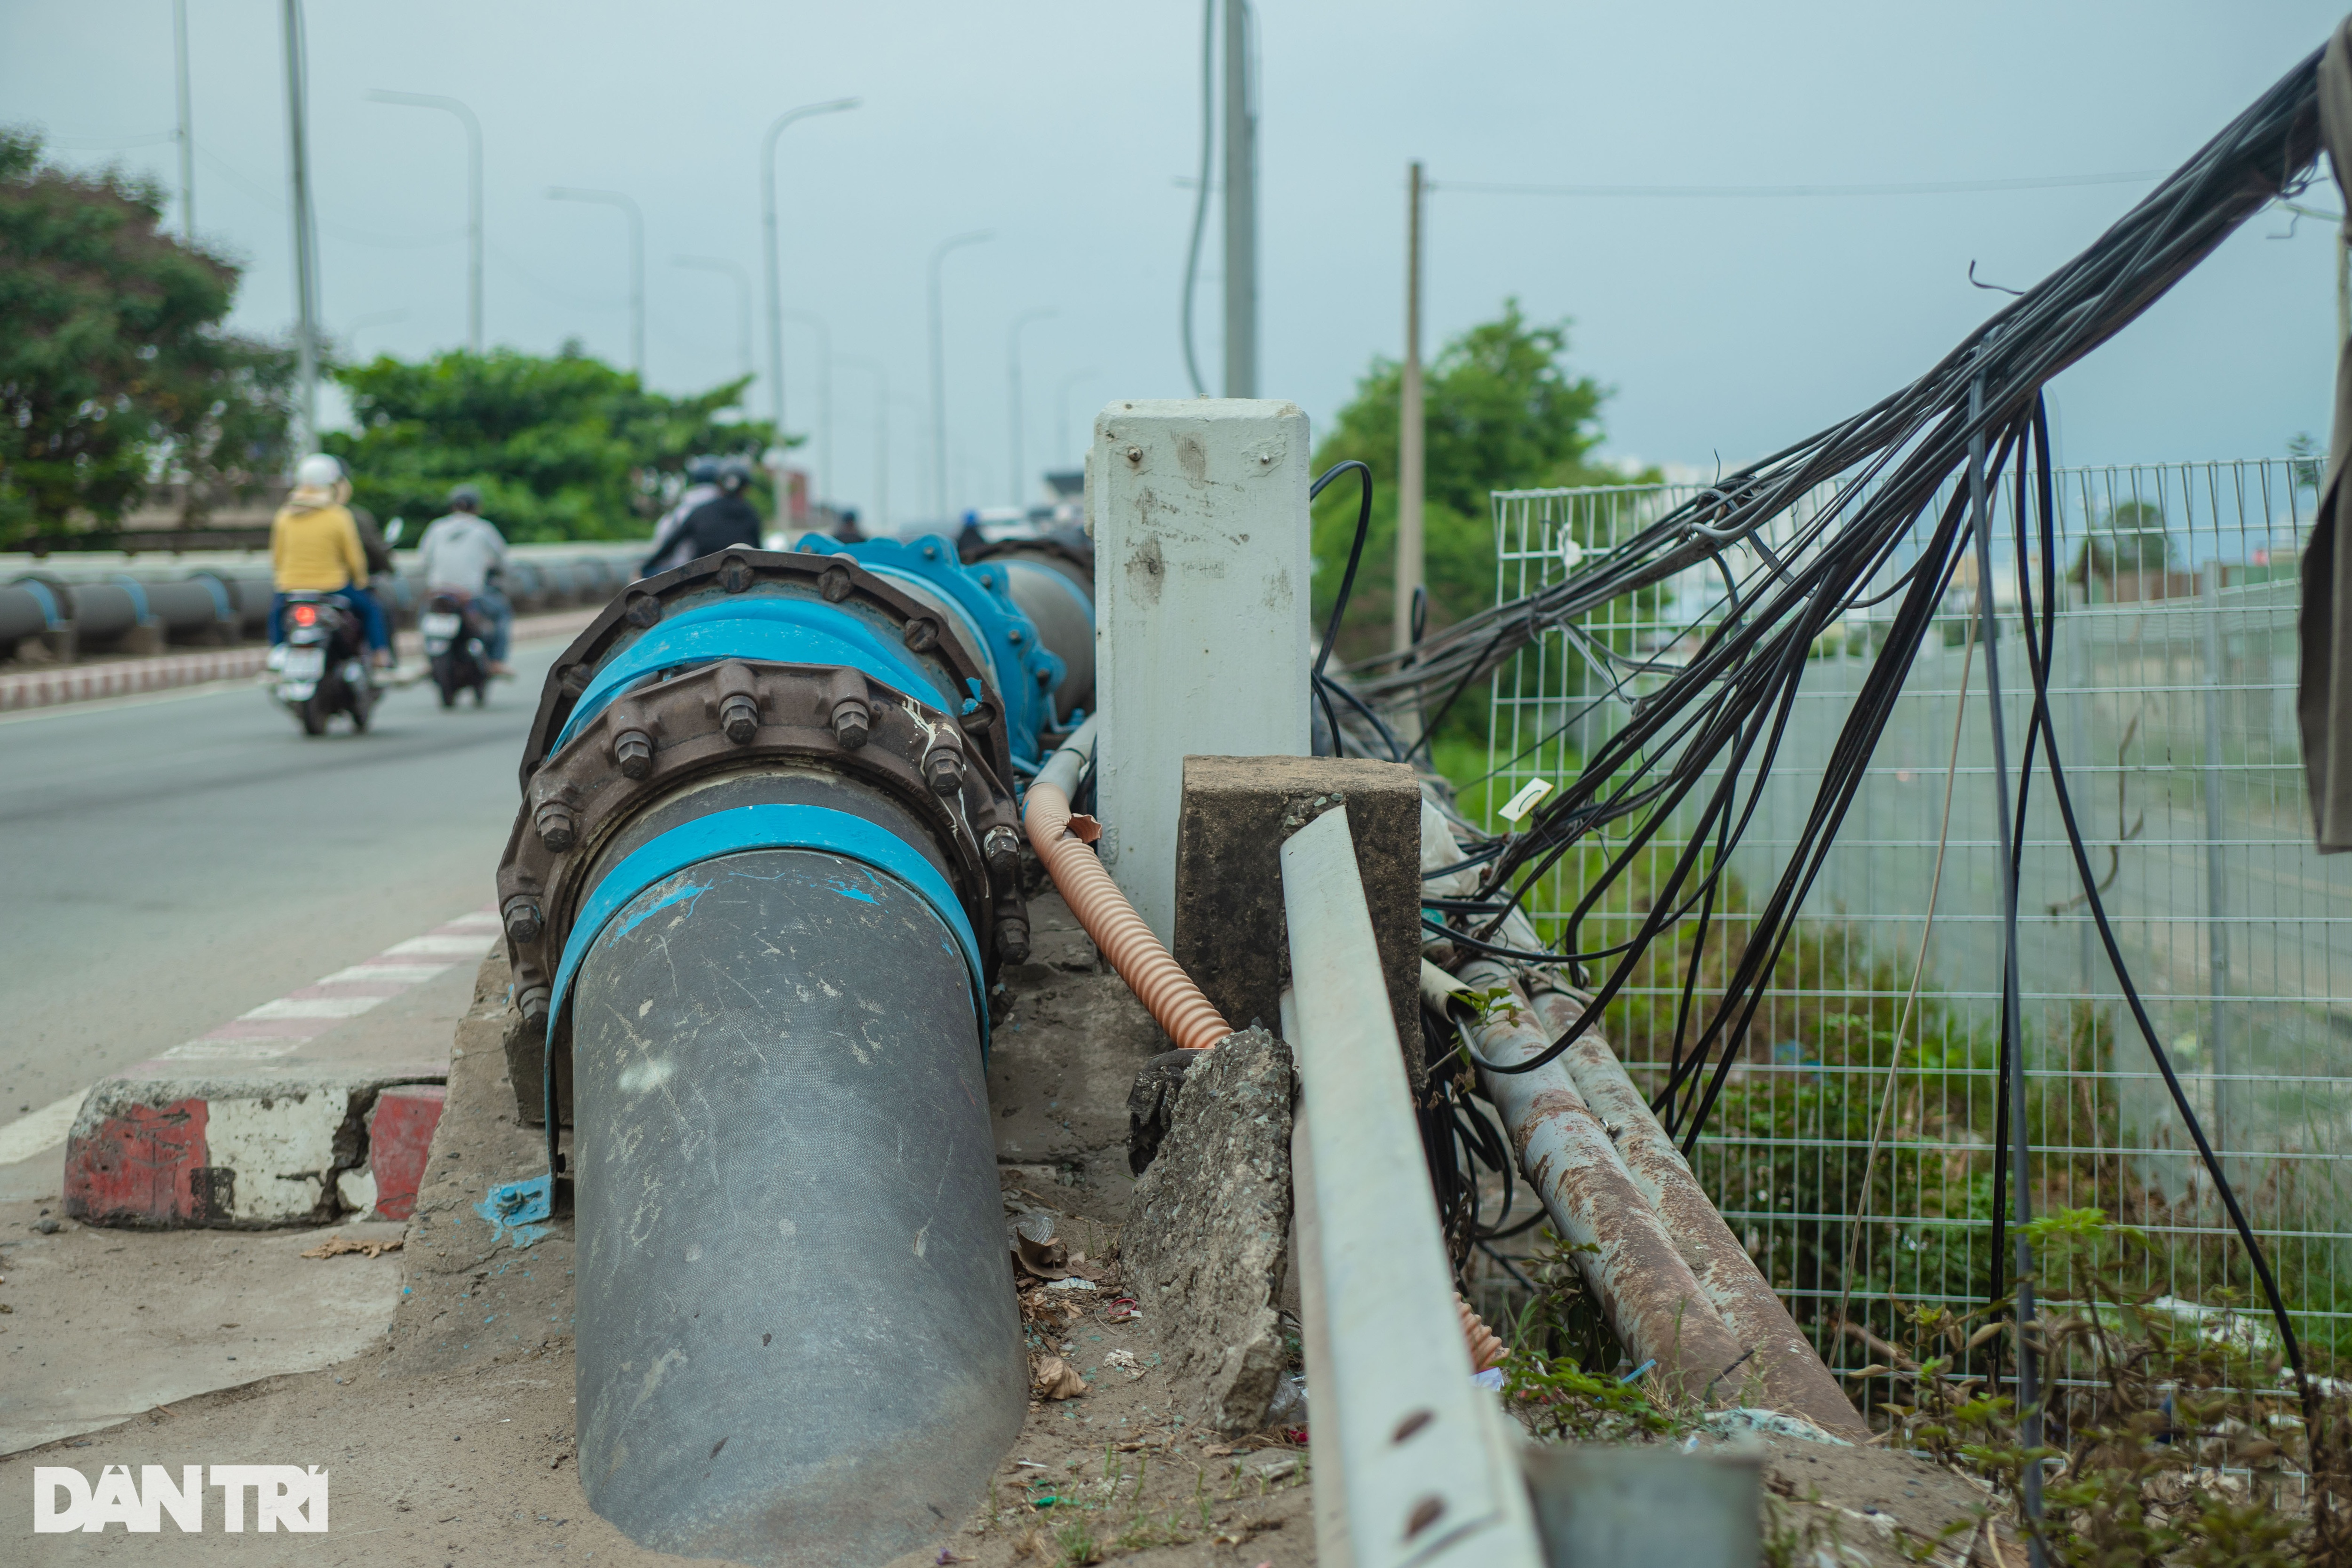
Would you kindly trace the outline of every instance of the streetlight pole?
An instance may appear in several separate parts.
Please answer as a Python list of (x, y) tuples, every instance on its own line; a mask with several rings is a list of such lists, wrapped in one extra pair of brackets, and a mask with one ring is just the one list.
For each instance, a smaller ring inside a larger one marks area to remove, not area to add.
[[(818, 448), (819, 469), (824, 485), (829, 486), (835, 482), (835, 471), (832, 467), (833, 408), (831, 395), (831, 374), (832, 356), (829, 330), (824, 321), (814, 312), (789, 308), (780, 312), (784, 319), (799, 321), (814, 329), (819, 342), (818, 395), (819, 405)], [(821, 500), (821, 495), (812, 495), (812, 500)]]
[(761, 189), (773, 420), (780, 439), (784, 435), (785, 398), (782, 356), (782, 306), (775, 164), (777, 142), (784, 129), (800, 119), (858, 108), (861, 100), (853, 97), (800, 106), (783, 112), (772, 123), (762, 142)]
[(1008, 332), (1008, 360), (1010, 454), (1009, 479), (1010, 504), (1017, 507), (1024, 504), (1023, 471), (1024, 468), (1023, 397), (1020, 359), (1020, 333), (1025, 325), (1055, 316), (1057, 312), (1052, 308), (1038, 307), (1025, 311), (1013, 320)]
[(929, 324), (934, 459), (933, 469), (935, 517), (944, 522), (948, 512), (948, 467), (949, 458), (945, 405), (942, 309), (940, 274), (942, 262), (950, 250), (992, 239), (993, 231), (982, 230), (951, 237), (936, 247), (929, 262)]
[(673, 258), (674, 266), (724, 274), (735, 282), (738, 299), (738, 342), (740, 372), (747, 380), (752, 374), (751, 323), (751, 286), (748, 272), (738, 263), (722, 258), (680, 256)]
[(874, 527), (870, 531), (878, 536), (888, 532), (888, 416), (890, 397), (887, 369), (880, 362), (864, 357), (844, 356), (843, 364), (865, 371), (874, 376), (877, 387), (874, 445), (875, 477)]
[(192, 110), (188, 47), (186, 0), (173, 0), (178, 154), (183, 212), (183, 233), (187, 244), (194, 244)]
[(453, 97), (373, 89), (369, 95), (373, 100), (444, 110), (457, 117), (468, 137), (468, 346), (476, 356), (483, 353), (483, 208), (482, 136), (479, 121), (468, 106)]
[(632, 368), (642, 383), (645, 372), (644, 228), (641, 210), (635, 200), (623, 192), (597, 189), (551, 187), (547, 193), (549, 199), (581, 201), (621, 207), (629, 219), (631, 231)]
[(1091, 368), (1073, 373), (1062, 380), (1056, 390), (1056, 442), (1057, 460), (1066, 460), (1071, 448), (1067, 437), (1067, 394), (1076, 386), (1098, 375), (1099, 370)]
[(317, 451), (317, 410), (318, 350), (316, 244), (310, 203), (307, 150), (307, 100), (303, 28), (299, 0), (282, 0), (282, 19), (289, 136), (289, 168), (297, 297), (297, 345), (298, 406), (300, 418), (299, 451), (305, 455)]

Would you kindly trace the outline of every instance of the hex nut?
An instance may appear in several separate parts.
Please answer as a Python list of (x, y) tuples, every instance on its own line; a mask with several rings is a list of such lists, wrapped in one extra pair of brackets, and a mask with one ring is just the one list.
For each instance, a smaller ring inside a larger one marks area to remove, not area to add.
[(841, 700), (834, 706), (831, 721), (837, 742), (844, 750), (856, 750), (866, 744), (870, 735), (871, 713), (866, 702), (853, 698)]
[(630, 729), (621, 732), (614, 740), (614, 752), (616, 763), (624, 775), (632, 780), (642, 780), (652, 772), (655, 748), (651, 736), (641, 729)]
[(737, 745), (747, 744), (753, 739), (759, 726), (759, 714), (756, 700), (747, 694), (737, 693), (727, 698), (720, 709), (720, 726), (730, 741)]
[(561, 802), (551, 801), (540, 805), (534, 816), (534, 824), (543, 846), (551, 853), (560, 854), (569, 850), (576, 841), (577, 823), (571, 809)]

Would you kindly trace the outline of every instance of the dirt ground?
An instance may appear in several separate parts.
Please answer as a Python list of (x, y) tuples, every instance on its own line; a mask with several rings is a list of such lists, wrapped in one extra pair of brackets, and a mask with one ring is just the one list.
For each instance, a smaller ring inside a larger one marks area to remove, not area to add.
[[(589, 1511), (574, 1475), (571, 1227), (562, 1218), (525, 1246), (474, 1212), (490, 1186), (545, 1170), (543, 1134), (518, 1125), (499, 1041), (506, 978), (494, 956), (459, 1028), (449, 1097), (415, 1217), (406, 1228), (389, 1333), (365, 1353), (329, 1367), (184, 1399), (110, 1427), (0, 1459), (0, 1538), (17, 1543), (0, 1556), (32, 1563), (134, 1561), (445, 1565), (551, 1562), (647, 1564), (686, 1561), (642, 1550)], [(1036, 1402), (982, 1504), (938, 1542), (889, 1565), (1075, 1563), (1304, 1565), (1315, 1561), (1307, 1455), (1276, 1434), (1232, 1447), (1185, 1426), (1170, 1408), (1150, 1323), (1132, 1317), (1108, 1279), (1102, 1289), (1033, 1293), (1024, 1315), (1033, 1351), (1061, 1355), (1087, 1380), (1079, 1397)], [(1020, 1207), (1055, 1211), (1062, 1243), (1097, 1265), (1111, 1259), (1129, 1194), (1124, 1099), (1137, 1066), (1165, 1042), (1050, 890), (1034, 900), (1034, 955), (1005, 976), (1014, 1006), (994, 1032), (989, 1079), (1003, 1187)], [(331, 1474), (331, 1531), (326, 1535), (226, 1534), (215, 1493), (203, 1533), (31, 1535), (32, 1467), (219, 1464), (317, 1464)], [(1927, 1539), (1979, 1500), (1967, 1483), (1899, 1453), (1764, 1440), (1768, 1483), (1787, 1521), (1844, 1563), (1903, 1563), (1895, 1528)], [(128, 1246), (92, 1256), (76, 1293), (130, 1288), (104, 1271), (137, 1268), (158, 1309), (171, 1291)], [(34, 1206), (3, 1205), (0, 1235), (26, 1237)], [(353, 1275), (383, 1263), (347, 1255), (310, 1265)], [(217, 1242), (195, 1275), (238, 1267)]]

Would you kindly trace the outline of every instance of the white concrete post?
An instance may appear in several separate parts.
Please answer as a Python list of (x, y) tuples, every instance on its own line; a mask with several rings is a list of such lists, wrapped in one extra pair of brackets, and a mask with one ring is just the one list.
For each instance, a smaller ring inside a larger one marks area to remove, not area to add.
[(1120, 889), (1163, 943), (1172, 943), (1177, 826), (1185, 755), (1307, 755), (1310, 750), (1309, 431), (1305, 413), (1286, 400), (1115, 401), (1097, 416), (1089, 456), (1091, 522), (1096, 552), (1097, 706), (1102, 717), (1097, 768), (1097, 813), (1106, 827), (1097, 850)]

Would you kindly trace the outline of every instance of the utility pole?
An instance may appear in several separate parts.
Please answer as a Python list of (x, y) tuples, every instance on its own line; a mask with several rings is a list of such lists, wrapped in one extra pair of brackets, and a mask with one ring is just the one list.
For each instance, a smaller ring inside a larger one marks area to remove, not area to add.
[(1257, 303), (1255, 148), (1256, 121), (1249, 57), (1250, 26), (1247, 0), (1225, 0), (1224, 24), (1224, 336), (1223, 394), (1228, 398), (1252, 398), (1257, 395)]
[[(824, 487), (835, 483), (832, 438), (834, 425), (831, 384), (832, 356), (829, 330), (824, 321), (814, 312), (799, 310), (785, 310), (781, 313), (784, 319), (797, 321), (812, 327), (817, 334), (819, 346), (817, 392), (819, 405), (819, 471)], [(821, 488), (813, 482), (812, 501), (822, 500)]]
[(644, 227), (641, 210), (635, 201), (626, 194), (612, 190), (553, 187), (547, 192), (548, 198), (613, 205), (621, 209), (629, 219), (631, 238), (630, 261), (632, 310), (631, 366), (642, 384), (645, 373), (645, 340)]
[(933, 437), (933, 478), (935, 521), (945, 522), (948, 514), (949, 456), (945, 405), (942, 309), (940, 273), (942, 261), (952, 249), (991, 239), (993, 232), (982, 230), (952, 237), (936, 247), (929, 259), (928, 273), (929, 329)]
[(306, 456), (318, 450), (317, 402), (318, 358), (316, 247), (310, 208), (307, 160), (306, 68), (299, 0), (281, 0), (289, 134), (289, 165), (297, 300), (297, 370), (299, 453)]
[(761, 195), (765, 255), (766, 301), (769, 314), (772, 418), (780, 440), (785, 434), (785, 412), (778, 213), (775, 181), (776, 146), (783, 129), (802, 119), (858, 108), (861, 100), (853, 97), (798, 106), (779, 116), (769, 128), (762, 142)]
[(1423, 169), (1419, 160), (1409, 163), (1404, 356), (1402, 374), (1397, 549), (1393, 616), (1393, 647), (1402, 651), (1412, 643), (1413, 597), (1424, 580), (1423, 503), (1425, 484), (1424, 419), (1421, 331)]
[(368, 95), (375, 100), (445, 110), (457, 118), (468, 137), (468, 347), (478, 356), (483, 353), (483, 147), (480, 123), (469, 107), (458, 100), (446, 96), (374, 89)]
[(194, 244), (192, 111), (187, 26), (186, 0), (173, 0), (176, 81), (177, 135), (184, 238), (191, 245)]
[(1010, 440), (1009, 474), (1009, 503), (1016, 507), (1024, 505), (1023, 472), (1024, 468), (1023, 394), (1020, 358), (1020, 333), (1026, 324), (1055, 316), (1055, 310), (1042, 307), (1029, 310), (1014, 319), (1008, 331), (1008, 418)]

